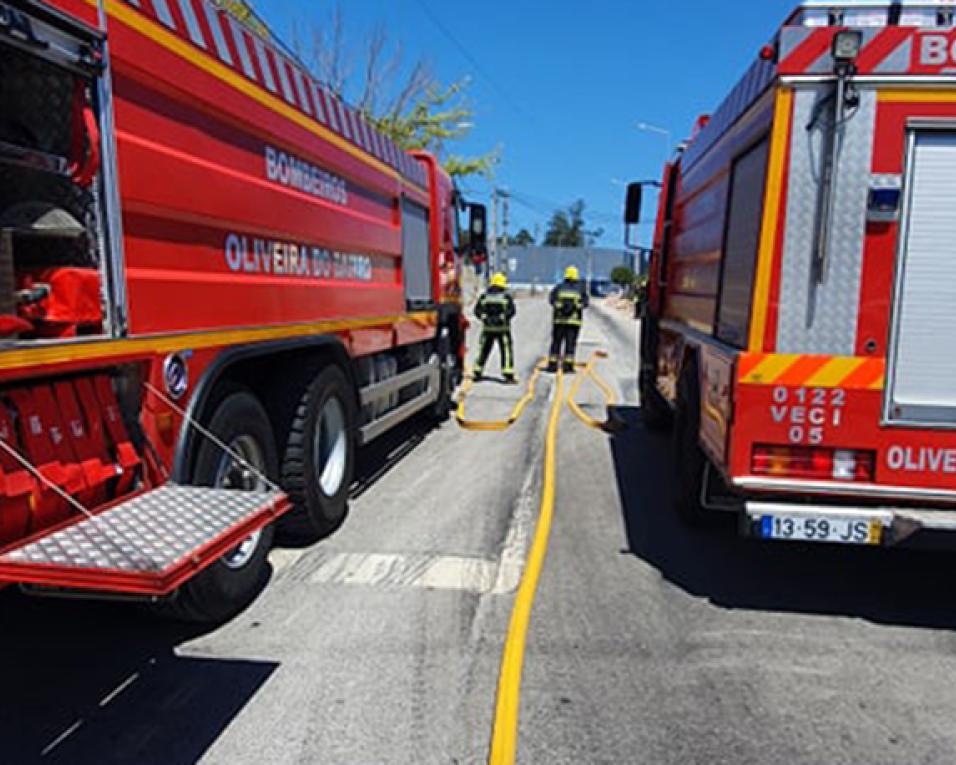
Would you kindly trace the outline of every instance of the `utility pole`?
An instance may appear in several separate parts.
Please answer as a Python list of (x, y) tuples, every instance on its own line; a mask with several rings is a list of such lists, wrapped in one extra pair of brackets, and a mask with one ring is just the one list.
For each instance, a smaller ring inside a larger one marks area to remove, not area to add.
[(497, 271), (498, 251), (498, 191), (497, 187), (493, 187), (492, 194), (492, 233), (488, 267), (486, 276), (490, 277), (492, 273)]
[(510, 197), (506, 189), (501, 191), (502, 203), (502, 246), (501, 263), (498, 270), (504, 271), (508, 269), (509, 227), (509, 213)]

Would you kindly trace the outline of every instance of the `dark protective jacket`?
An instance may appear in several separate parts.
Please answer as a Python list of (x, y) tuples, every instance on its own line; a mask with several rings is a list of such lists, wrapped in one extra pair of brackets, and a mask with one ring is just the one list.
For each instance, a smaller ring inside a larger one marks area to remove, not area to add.
[(513, 297), (507, 290), (499, 287), (491, 287), (480, 296), (475, 309), (476, 317), (481, 321), (485, 332), (497, 333), (509, 332), (511, 322), (516, 314), (516, 309)]
[(580, 326), (583, 322), (583, 312), (589, 305), (589, 298), (581, 281), (566, 280), (555, 286), (550, 295), (550, 303), (553, 308), (553, 323), (557, 325), (565, 325)]

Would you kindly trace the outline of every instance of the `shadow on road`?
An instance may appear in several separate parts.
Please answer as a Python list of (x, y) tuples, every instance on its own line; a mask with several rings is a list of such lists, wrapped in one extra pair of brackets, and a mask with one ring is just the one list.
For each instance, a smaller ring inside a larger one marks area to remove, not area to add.
[[(438, 427), (433, 418), (426, 413), (413, 418), (391, 429), (358, 452), (355, 477), (349, 495), (351, 500), (355, 500), (371, 488), (425, 441), (426, 437)], [(444, 425), (451, 428), (450, 421)]]
[[(0, 592), (0, 763), (76, 763), (158, 765), (185, 765), (197, 762), (276, 671), (278, 663), (179, 656), (176, 647), (201, 635), (205, 630), (152, 617), (131, 605), (27, 598), (11, 588)], [(369, 489), (421, 443), (435, 427), (434, 421), (425, 414), (397, 427), (360, 452), (352, 494), (353, 499)]]
[(137, 763), (141, 765), (183, 765), (196, 762), (276, 670), (276, 663), (220, 660), (176, 656), (175, 646), (199, 634), (195, 629), (154, 620), (128, 606), (28, 599), (11, 590), (0, 592), (0, 761), (7, 763)]
[(956, 598), (952, 594), (953, 559), (945, 555), (907, 551), (770, 543), (738, 538), (733, 517), (722, 518), (713, 528), (690, 529), (675, 516), (670, 507), (671, 453), (669, 437), (646, 430), (638, 409), (621, 407), (617, 414), (631, 426), (610, 440), (627, 536), (627, 551), (655, 567), (669, 581), (693, 595), (708, 598), (712, 603), (728, 608), (852, 616), (883, 624), (956, 629)]

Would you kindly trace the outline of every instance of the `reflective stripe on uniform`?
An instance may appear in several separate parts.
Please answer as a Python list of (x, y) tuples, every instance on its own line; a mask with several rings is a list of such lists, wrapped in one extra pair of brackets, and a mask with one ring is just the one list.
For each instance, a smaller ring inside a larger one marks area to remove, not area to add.
[[(583, 322), (583, 306), (584, 298), (580, 291), (572, 289), (561, 289), (555, 295), (555, 299), (553, 323), (560, 325), (575, 325), (580, 326)], [(573, 313), (569, 316), (562, 316), (559, 311), (560, 304), (570, 304), (573, 308)]]

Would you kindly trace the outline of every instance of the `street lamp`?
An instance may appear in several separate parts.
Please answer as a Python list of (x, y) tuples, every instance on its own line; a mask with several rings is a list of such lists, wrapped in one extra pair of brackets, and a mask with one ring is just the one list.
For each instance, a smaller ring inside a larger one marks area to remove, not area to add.
[(671, 148), (673, 144), (672, 139), (672, 135), (670, 131), (661, 127), (643, 122), (639, 122), (636, 126), (638, 130), (659, 134), (665, 138), (665, 164), (670, 158), (671, 152)]

